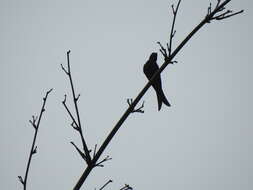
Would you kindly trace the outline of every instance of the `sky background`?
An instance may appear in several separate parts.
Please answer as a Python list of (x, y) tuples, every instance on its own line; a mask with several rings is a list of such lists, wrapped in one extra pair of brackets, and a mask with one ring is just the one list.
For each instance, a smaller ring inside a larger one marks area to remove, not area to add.
[[(48, 99), (37, 139), (38, 153), (33, 157), (28, 182), (28, 189), (72, 189), (85, 168), (85, 164), (69, 142), (72, 141), (81, 146), (79, 135), (69, 126), (71, 122), (61, 102), (66, 94), (71, 95), (68, 79), (61, 69), (60, 64), (66, 65), (66, 51), (71, 50), (70, 57), (76, 92), (81, 94), (79, 106), (84, 133), (89, 147), (93, 148), (95, 144), (100, 145), (127, 107), (126, 98), (135, 98), (147, 81), (142, 71), (143, 65), (153, 51), (158, 51), (157, 41), (167, 43), (172, 19), (170, 5), (177, 1), (163, 0), (135, 0), (121, 1), (117, 0), (99, 1), (86, 0), (82, 1), (53, 0), (34, 1), (0, 0), (0, 57), (1, 61), (0, 78), (1, 91), (0, 96), (1, 105), (0, 110), (1, 119), (0, 136), (0, 189), (22, 189), (22, 185), (18, 180), (17, 175), (24, 175), (34, 131), (28, 122), (33, 114), (39, 114), (42, 103), (42, 98), (47, 90), (54, 88)], [(170, 108), (164, 106), (160, 112), (157, 111), (157, 102), (154, 90), (150, 88), (143, 98), (145, 102), (145, 114), (132, 114), (123, 125), (102, 156), (110, 155), (113, 159), (105, 164), (105, 168), (95, 168), (81, 189), (89, 189), (100, 188), (109, 178), (114, 181), (105, 189), (119, 189), (127, 183), (137, 190), (169, 189), (178, 190), (251, 190), (253, 186), (253, 158), (252, 141), (253, 111), (252, 64), (250, 60), (252, 49), (252, 12), (253, 4), (251, 0), (233, 1), (227, 7), (236, 10), (245, 9), (244, 13), (226, 20), (211, 23), (203, 27), (176, 56), (177, 64), (169, 65), (162, 74), (164, 92), (172, 105)], [(175, 48), (206, 14), (209, 0), (182, 1), (176, 25), (177, 32), (173, 44)], [(67, 102), (69, 106), (73, 106), (69, 95)], [(163, 61), (160, 54), (158, 64)]]

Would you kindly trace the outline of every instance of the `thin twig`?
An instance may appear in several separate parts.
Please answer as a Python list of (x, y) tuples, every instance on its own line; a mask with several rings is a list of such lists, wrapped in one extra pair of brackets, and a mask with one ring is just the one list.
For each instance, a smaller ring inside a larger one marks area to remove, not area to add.
[[(244, 12), (244, 10), (240, 10), (240, 11), (233, 13), (231, 12), (233, 11), (229, 11), (217, 16), (213, 17), (213, 19), (220, 20), (226, 19), (230, 17), (234, 16), (238, 14), (240, 14)], [(230, 13), (232, 14), (229, 14)]]
[(125, 185), (125, 186), (119, 189), (122, 190), (132, 190), (133, 189), (130, 185), (126, 184)]
[(73, 145), (82, 158), (86, 161), (87, 159), (84, 153), (77, 147), (73, 141), (69, 142)]
[(63, 99), (62, 103), (67, 111), (72, 120), (72, 124), (73, 122), (74, 124), (75, 125), (71, 124), (71, 125), (74, 129), (79, 130), (79, 127), (74, 117), (70, 111), (66, 104), (66, 95), (64, 95), (64, 101)]
[[(230, 17), (234, 16), (238, 14), (240, 14), (244, 12), (244, 10), (236, 11), (238, 12), (233, 13), (233, 11), (228, 9), (227, 11), (225, 7), (226, 6), (222, 6), (220, 5), (221, 1), (222, 0), (217, 0), (217, 3), (213, 12), (217, 12), (214, 14), (212, 14), (212, 4), (210, 3), (206, 17), (208, 17), (208, 19), (207, 23), (209, 23), (213, 20), (221, 20), (226, 19)], [(226, 3), (226, 4), (232, 0), (226, 0), (228, 1), (224, 1), (222, 4)], [(215, 16), (215, 14), (216, 14), (219, 13), (221, 14)], [(223, 12), (224, 11), (226, 12)]]
[[(170, 34), (169, 39), (169, 43), (166, 43), (167, 49), (163, 47), (164, 46), (160, 43), (162, 42), (157, 42), (157, 43), (160, 47), (159, 51), (160, 51), (163, 56), (165, 61), (168, 60), (168, 59), (171, 55), (172, 49), (172, 45), (173, 39), (176, 33), (176, 30), (174, 29), (177, 15), (179, 8), (179, 6), (181, 2), (181, 0), (179, 0), (177, 4), (176, 9), (174, 8), (174, 4), (172, 4), (171, 9), (172, 7), (173, 18)], [(172, 61), (170, 62), (171, 64), (176, 63), (176, 61)], [(167, 52), (168, 50), (168, 54)]]
[(111, 179), (107, 181), (99, 190), (103, 190), (108, 184), (113, 182)]
[(103, 159), (103, 160), (95, 164), (95, 166), (99, 167), (103, 167), (105, 166), (101, 164), (107, 161), (113, 159), (111, 157), (107, 156)]
[(172, 49), (172, 45), (173, 37), (175, 36), (176, 30), (174, 30), (175, 23), (177, 14), (179, 7), (179, 6), (181, 2), (181, 0), (179, 0), (176, 7), (176, 10), (174, 10), (174, 6), (172, 4), (173, 16), (173, 20), (171, 29), (170, 36), (169, 45), (167, 45), (168, 50), (169, 54), (169, 58), (171, 55)]
[(78, 98), (79, 100), (80, 95), (76, 96), (73, 82), (71, 73), (70, 64), (69, 53), (70, 55), (70, 49), (67, 53), (67, 69), (64, 68), (62, 64), (61, 67), (65, 73), (66, 73), (69, 78), (73, 99), (77, 120), (78, 123), (77, 124), (73, 116), (67, 107), (64, 100), (63, 102), (62, 102), (68, 113), (72, 119), (75, 124), (76, 130), (78, 127), (78, 131), (80, 135), (83, 147), (84, 152), (86, 159), (87, 164), (88, 166), (91, 162), (90, 152), (86, 143), (84, 137), (82, 130), (81, 123), (78, 106), (77, 104)]
[[(31, 148), (29, 156), (27, 165), (24, 179), (20, 176), (18, 176), (19, 181), (23, 184), (23, 189), (26, 190), (26, 188), (28, 176), (29, 171), (32, 157), (36, 152), (37, 154), (37, 146), (35, 146), (36, 139), (37, 137), (38, 131), (40, 124), (42, 116), (45, 110), (46, 101), (49, 94), (53, 89), (49, 89), (51, 90), (47, 91), (45, 97), (43, 98), (43, 102), (42, 107), (38, 118), (38, 122), (37, 120), (37, 117), (33, 116), (32, 115), (32, 120), (29, 120), (29, 121), (33, 127), (34, 127), (35, 131)], [(37, 122), (37, 123), (36, 124), (36, 120)]]
[[(144, 100), (142, 104), (140, 107), (136, 108), (133, 109), (132, 113), (144, 113), (144, 109), (143, 111), (144, 105)], [(131, 98), (129, 99), (128, 97), (127, 102), (130, 107), (133, 101), (133, 99)]]

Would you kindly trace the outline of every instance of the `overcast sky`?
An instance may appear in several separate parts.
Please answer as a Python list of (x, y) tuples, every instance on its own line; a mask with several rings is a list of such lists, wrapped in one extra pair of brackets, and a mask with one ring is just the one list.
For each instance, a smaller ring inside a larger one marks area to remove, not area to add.
[[(0, 189), (23, 189), (16, 176), (24, 175), (34, 131), (28, 122), (32, 115), (39, 113), (42, 103), (42, 98), (47, 90), (54, 88), (48, 99), (37, 139), (38, 153), (33, 157), (28, 182), (28, 189), (72, 189), (85, 168), (85, 164), (69, 142), (74, 141), (77, 145), (81, 145), (79, 135), (69, 126), (71, 122), (61, 102), (66, 94), (70, 94), (70, 87), (67, 77), (60, 68), (60, 64), (66, 65), (66, 51), (71, 50), (70, 58), (76, 91), (81, 94), (79, 105), (85, 136), (89, 147), (93, 148), (95, 144), (100, 145), (127, 107), (126, 98), (135, 98), (147, 81), (141, 69), (151, 52), (158, 51), (157, 41), (168, 42), (172, 16), (170, 6), (177, 1), (163, 0), (131, 0), (125, 1), (117, 0), (99, 1), (85, 0), (81, 1), (53, 0), (36, 1), (32, 0), (0, 0), (0, 51), (1, 67), (0, 71), (1, 101), (0, 112), (1, 116), (0, 139)], [(253, 158), (252, 141), (253, 111), (252, 64), (250, 60), (252, 51), (252, 12), (253, 4), (251, 0), (238, 1), (234, 0), (227, 7), (236, 10), (245, 9), (244, 13), (226, 20), (212, 23), (205, 26), (195, 35), (176, 57), (178, 64), (170, 65), (162, 74), (164, 92), (173, 107), (163, 106), (160, 112), (157, 111), (157, 102), (154, 90), (150, 88), (143, 98), (145, 102), (145, 114), (132, 114), (123, 125), (102, 156), (110, 155), (113, 159), (107, 162), (104, 168), (95, 168), (81, 189), (89, 189), (100, 188), (109, 178), (114, 181), (106, 189), (119, 189), (127, 183), (137, 190), (167, 189), (182, 190), (253, 190)], [(177, 20), (174, 47), (180, 43), (184, 38), (200, 21), (206, 14), (209, 0), (182, 1)], [(69, 95), (67, 102), (70, 108), (74, 108)], [(158, 64), (162, 63), (162, 57), (159, 53)]]

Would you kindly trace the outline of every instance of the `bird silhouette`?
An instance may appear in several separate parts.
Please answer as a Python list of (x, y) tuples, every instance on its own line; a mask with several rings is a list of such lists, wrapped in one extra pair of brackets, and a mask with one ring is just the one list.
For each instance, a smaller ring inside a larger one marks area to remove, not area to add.
[[(155, 91), (156, 91), (158, 103), (158, 110), (159, 112), (162, 106), (162, 102), (163, 103), (168, 106), (171, 106), (166, 97), (162, 89), (162, 86), (161, 77), (159, 74), (153, 81), (151, 84)], [(150, 56), (148, 61), (144, 64), (143, 69), (143, 71), (147, 78), (150, 80), (154, 74), (159, 68), (159, 67), (156, 61), (157, 61), (157, 53), (155, 52), (153, 52)]]

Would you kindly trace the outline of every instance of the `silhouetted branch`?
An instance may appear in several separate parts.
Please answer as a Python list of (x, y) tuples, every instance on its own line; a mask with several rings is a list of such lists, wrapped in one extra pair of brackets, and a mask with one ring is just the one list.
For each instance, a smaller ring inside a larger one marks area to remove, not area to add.
[(127, 184), (124, 184), (126, 185), (119, 190), (132, 190), (133, 188)]
[(113, 159), (108, 156), (106, 156), (103, 160), (95, 164), (95, 166), (99, 167), (103, 167), (105, 166), (101, 164), (107, 161)]
[[(88, 165), (80, 178), (74, 188), (74, 190), (79, 190), (91, 171), (94, 167), (100, 157), (110, 142), (121, 126), (128, 117), (134, 110), (135, 107), (149, 88), (153, 82), (156, 77), (168, 66), (168, 64), (174, 63), (173, 60), (174, 58), (177, 54), (192, 37), (201, 28), (206, 24), (210, 22), (220, 10), (224, 10), (224, 6), (230, 2), (232, 0), (226, 0), (222, 3), (221, 4), (218, 0), (217, 6), (212, 12), (210, 8), (210, 10), (208, 14), (192, 31), (179, 45), (169, 56), (165, 58), (165, 61), (159, 69), (160, 70), (157, 70), (153, 76), (144, 87), (134, 100), (133, 100), (128, 108), (113, 128), (112, 130), (106, 138), (97, 152), (92, 160), (92, 164)], [(176, 33), (172, 32), (172, 39), (175, 34)], [(167, 51), (164, 51), (161, 45), (162, 52), (164, 53)], [(168, 44), (166, 48), (171, 48)], [(178, 10), (173, 9), (174, 13)], [(178, 5), (179, 7), (180, 0), (179, 1)], [(166, 57), (169, 54), (165, 54)]]
[[(144, 110), (141, 109), (144, 108), (144, 100), (142, 104), (139, 108), (134, 109), (136, 108), (133, 109), (132, 113), (136, 113), (134, 112), (139, 113), (144, 113)], [(133, 99), (131, 98), (126, 100), (128, 101), (127, 102), (130, 107), (133, 101)]]
[(173, 20), (170, 34), (169, 46), (167, 42), (167, 49), (169, 53), (169, 57), (171, 55), (172, 49), (172, 45), (173, 37), (175, 36), (176, 32), (176, 30), (174, 30), (175, 23), (177, 14), (179, 7), (179, 6), (181, 2), (181, 0), (179, 0), (177, 4), (176, 9), (174, 9), (174, 5), (173, 3), (171, 7), (172, 7), (173, 16)]
[(111, 179), (107, 181), (99, 190), (103, 190), (108, 184), (113, 182)]
[[(28, 175), (30, 167), (32, 157), (36, 152), (37, 154), (37, 146), (35, 146), (36, 139), (37, 137), (38, 131), (40, 124), (42, 116), (45, 110), (46, 101), (49, 94), (53, 89), (49, 89), (51, 90), (47, 91), (45, 97), (43, 98), (43, 102), (42, 107), (39, 116), (40, 117), (32, 116), (32, 120), (29, 120), (29, 121), (33, 127), (34, 127), (35, 131), (33, 139), (32, 145), (29, 156), (27, 165), (24, 179), (20, 176), (18, 176), (19, 181), (23, 184), (23, 189), (26, 190), (26, 187)], [(38, 118), (38, 122), (37, 119), (37, 117)], [(37, 124), (36, 122), (37, 121)]]
[(70, 111), (66, 105), (66, 94), (64, 99), (62, 102), (64, 106), (71, 118), (74, 124), (71, 126), (79, 132), (81, 139), (85, 156), (86, 157), (86, 161), (87, 165), (90, 165), (91, 161), (90, 152), (85, 141), (84, 136), (82, 131), (81, 122), (79, 114), (79, 110), (78, 107), (77, 102), (80, 96), (80, 93), (77, 97), (75, 94), (75, 91), (73, 82), (71, 73), (69, 56), (70, 52), (70, 49), (67, 53), (67, 68), (66, 70), (62, 64), (61, 63), (61, 67), (62, 69), (68, 77), (70, 82), (73, 99), (77, 119), (77, 123), (76, 121), (73, 116), (73, 115)]
[(73, 141), (69, 142), (73, 145), (82, 158), (86, 161), (87, 159), (84, 153), (75, 145)]
[[(233, 11), (229, 9), (227, 11), (225, 7), (224, 7), (225, 5), (221, 7), (220, 4), (221, 0), (217, 0), (217, 3), (214, 10), (215, 11), (217, 12), (214, 14), (212, 14), (212, 6), (211, 2), (210, 5), (209, 5), (206, 17), (208, 17), (208, 20), (210, 20), (206, 22), (210, 23), (211, 21), (212, 20), (221, 20), (226, 19), (230, 17), (234, 16), (238, 14), (243, 13), (244, 10), (236, 11), (238, 12), (233, 13)], [(223, 3), (223, 4), (225, 3), (227, 4), (225, 0)], [(221, 13), (217, 15), (214, 15), (218, 13)], [(227, 0), (228, 2), (232, 0)]]
[(72, 120), (71, 126), (76, 130), (79, 131), (79, 127), (74, 117), (70, 111), (66, 104), (66, 99), (67, 95), (65, 93), (64, 97), (64, 101), (63, 99), (62, 103), (67, 111)]
[[(172, 45), (173, 39), (176, 33), (176, 30), (174, 29), (175, 25), (175, 23), (179, 7), (179, 6), (181, 2), (181, 0), (179, 0), (177, 4), (176, 9), (174, 8), (174, 4), (171, 5), (173, 15), (173, 19), (170, 33), (169, 43), (166, 43), (167, 49), (163, 47), (163, 45), (159, 42), (156, 43), (160, 46), (159, 52), (160, 51), (164, 57), (165, 61), (166, 60), (171, 56), (172, 49)], [(176, 63), (178, 62), (175, 61), (171, 61), (171, 64)], [(168, 50), (168, 54), (167, 52)]]
[(29, 120), (29, 121), (36, 131), (36, 126), (37, 128), (36, 124), (36, 121), (38, 117), (33, 115), (32, 116), (32, 120)]

